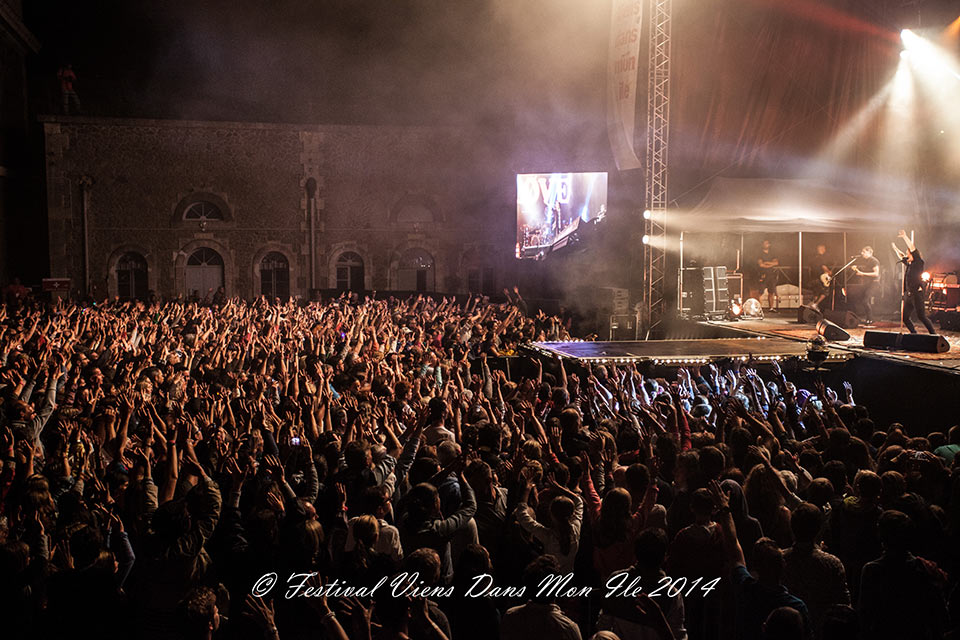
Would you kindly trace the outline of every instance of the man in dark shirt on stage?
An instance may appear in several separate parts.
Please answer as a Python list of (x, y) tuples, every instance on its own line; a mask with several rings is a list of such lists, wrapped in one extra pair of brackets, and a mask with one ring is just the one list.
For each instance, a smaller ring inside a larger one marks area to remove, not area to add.
[(763, 289), (766, 288), (768, 295), (768, 308), (772, 310), (775, 308), (774, 301), (776, 293), (777, 281), (777, 275), (776, 268), (779, 267), (779, 260), (771, 249), (771, 241), (764, 239), (761, 246), (761, 251), (757, 260), (757, 268), (759, 289), (758, 293), (762, 294)]
[(880, 277), (880, 264), (873, 254), (873, 247), (866, 246), (862, 249), (861, 254), (852, 267), (852, 272), (856, 276), (850, 296), (852, 305), (857, 312), (863, 311), (864, 323), (868, 325), (873, 324), (871, 300), (877, 290)]
[(925, 311), (925, 294), (922, 277), (924, 269), (924, 261), (914, 243), (904, 230), (900, 230), (897, 237), (903, 239), (908, 249), (908, 253), (902, 253), (894, 242), (894, 248), (901, 262), (906, 265), (904, 279), (902, 319), (905, 325), (911, 333), (918, 333), (911, 319), (911, 315), (914, 311), (918, 318), (931, 335), (936, 333), (931, 321), (927, 317)]

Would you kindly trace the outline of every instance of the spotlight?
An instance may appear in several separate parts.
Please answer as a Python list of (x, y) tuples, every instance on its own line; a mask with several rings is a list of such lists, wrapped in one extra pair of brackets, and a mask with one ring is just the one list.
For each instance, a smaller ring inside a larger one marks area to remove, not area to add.
[(921, 274), (921, 278), (923, 282), (929, 282), (931, 278), (931, 273), (927, 271), (925, 271)]
[(900, 52), (900, 57), (905, 60), (909, 59), (909, 51), (905, 49)]
[(742, 317), (747, 318), (754, 318), (763, 319), (763, 312), (762, 305), (756, 298), (750, 298), (744, 302), (743, 306)]
[(913, 36), (914, 36), (913, 32), (909, 29), (902, 29), (900, 35), (902, 40), (906, 42), (907, 41)]
[(743, 312), (743, 308), (742, 307), (737, 299), (732, 299), (728, 307), (726, 315), (727, 320), (732, 321), (737, 321)]
[(643, 217), (646, 221), (650, 219), (652, 214), (650, 210), (648, 209), (643, 212)]
[(644, 245), (648, 245), (650, 241), (650, 239), (649, 235), (645, 234), (644, 233), (641, 240)]

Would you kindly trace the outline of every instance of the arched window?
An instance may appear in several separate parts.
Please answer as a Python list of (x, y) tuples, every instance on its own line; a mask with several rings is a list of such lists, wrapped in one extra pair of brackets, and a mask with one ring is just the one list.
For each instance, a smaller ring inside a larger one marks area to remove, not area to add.
[(435, 287), (435, 268), (433, 256), (423, 249), (413, 248), (404, 252), (399, 260), (397, 277), (398, 289), (402, 291), (433, 291)]
[(488, 295), (495, 295), (497, 291), (496, 274), (496, 269), (487, 263), (493, 253), (489, 247), (481, 249), (471, 249), (462, 256), (462, 269), (466, 279), (467, 289), (469, 293)]
[(206, 247), (201, 247), (195, 251), (188, 257), (185, 269), (185, 283), (187, 295), (191, 296), (195, 294), (200, 298), (212, 298), (214, 293), (224, 284), (224, 262), (222, 256), (213, 249)]
[(344, 252), (338, 258), (336, 264), (336, 289), (342, 291), (362, 291), (365, 287), (365, 278), (364, 263), (362, 257), (354, 252)]
[(199, 200), (190, 204), (184, 209), (183, 220), (197, 220), (201, 221), (216, 220), (224, 220), (224, 215), (222, 210), (214, 203), (204, 200)]
[(476, 293), (486, 295), (495, 295), (497, 290), (496, 287), (496, 272), (494, 268), (486, 266), (480, 267), (475, 266), (467, 269), (467, 288), (469, 293)]
[(218, 265), (222, 267), (224, 263), (222, 258), (219, 253), (212, 249), (207, 247), (201, 247), (192, 253), (188, 258), (187, 265), (195, 266)]
[(270, 252), (261, 260), (260, 267), (261, 294), (271, 299), (275, 298), (288, 299), (290, 295), (290, 274), (289, 263), (285, 255), (279, 252)]
[(137, 252), (127, 252), (122, 255), (117, 262), (115, 267), (117, 280), (117, 294), (121, 300), (145, 299), (148, 293), (148, 267), (145, 258)]

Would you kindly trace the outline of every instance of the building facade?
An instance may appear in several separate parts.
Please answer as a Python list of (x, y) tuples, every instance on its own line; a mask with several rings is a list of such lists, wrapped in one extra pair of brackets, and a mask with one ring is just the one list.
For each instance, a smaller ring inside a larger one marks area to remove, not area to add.
[(141, 298), (152, 292), (164, 297), (212, 295), (222, 285), (227, 296), (310, 296), (312, 291), (336, 289), (394, 291), (492, 292), (507, 283), (512, 265), (512, 221), (490, 208), (509, 207), (513, 193), (489, 194), (490, 182), (469, 167), (471, 140), (456, 130), (424, 127), (324, 126), (57, 117), (44, 119), (50, 277), (70, 278), (73, 291), (102, 297)]

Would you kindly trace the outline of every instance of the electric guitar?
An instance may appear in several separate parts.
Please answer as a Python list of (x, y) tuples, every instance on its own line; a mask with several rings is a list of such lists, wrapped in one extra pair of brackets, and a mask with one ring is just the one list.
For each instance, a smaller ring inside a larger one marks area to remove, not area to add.
[(855, 257), (848, 262), (848, 263), (832, 274), (824, 273), (819, 276), (820, 280), (824, 287), (829, 287), (834, 280), (845, 270), (853, 264), (860, 256), (855, 256)]

